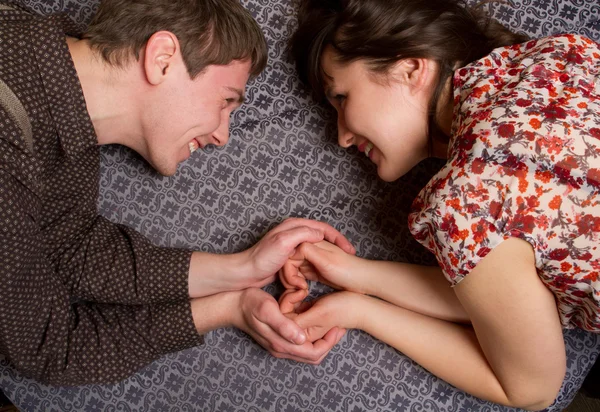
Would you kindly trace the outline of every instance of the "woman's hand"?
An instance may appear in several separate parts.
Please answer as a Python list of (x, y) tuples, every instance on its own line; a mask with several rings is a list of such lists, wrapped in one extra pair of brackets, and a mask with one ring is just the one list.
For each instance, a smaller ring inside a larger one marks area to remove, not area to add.
[[(345, 251), (327, 241), (314, 244), (306, 243), (301, 244), (280, 270), (280, 279), (287, 290), (299, 289), (308, 290), (307, 280), (319, 281), (336, 289), (342, 289), (361, 293), (365, 293), (362, 289), (359, 274), (357, 270), (359, 263), (365, 261)], [(298, 293), (295, 297), (301, 296)]]
[(361, 312), (364, 296), (351, 292), (342, 291), (329, 294), (310, 302), (304, 302), (296, 306), (295, 311), (290, 313), (285, 313), (289, 318), (294, 320), (298, 326), (304, 330), (307, 341), (312, 342), (320, 340), (328, 334), (330, 330), (336, 327), (345, 332), (346, 329), (359, 328), (362, 322)]

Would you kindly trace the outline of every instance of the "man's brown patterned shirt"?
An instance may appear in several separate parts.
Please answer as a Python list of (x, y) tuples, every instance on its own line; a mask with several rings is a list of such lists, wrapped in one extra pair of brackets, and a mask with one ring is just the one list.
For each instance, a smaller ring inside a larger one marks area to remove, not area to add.
[(66, 18), (55, 16), (44, 18), (16, 9), (0, 11), (0, 94), (4, 103), (0, 105), (0, 352), (25, 375), (47, 382), (59, 384), (75, 384), (118, 381), (163, 354), (199, 344), (202, 340), (194, 328), (188, 297), (188, 276), (190, 252), (154, 246), (133, 229), (107, 221), (97, 213), (100, 156), (94, 129), (88, 114), (82, 90), (66, 44)]

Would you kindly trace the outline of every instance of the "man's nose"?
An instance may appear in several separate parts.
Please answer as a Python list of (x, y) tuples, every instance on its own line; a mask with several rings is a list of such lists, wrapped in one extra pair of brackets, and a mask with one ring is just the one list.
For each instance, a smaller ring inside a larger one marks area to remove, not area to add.
[(338, 143), (341, 147), (346, 148), (351, 147), (354, 143), (354, 134), (351, 132), (346, 124), (343, 114), (339, 113), (338, 116), (338, 120), (337, 124), (338, 128)]
[(229, 135), (230, 119), (229, 114), (222, 117), (221, 122), (218, 128), (212, 133), (213, 143), (217, 146), (223, 146), (227, 143), (229, 139)]

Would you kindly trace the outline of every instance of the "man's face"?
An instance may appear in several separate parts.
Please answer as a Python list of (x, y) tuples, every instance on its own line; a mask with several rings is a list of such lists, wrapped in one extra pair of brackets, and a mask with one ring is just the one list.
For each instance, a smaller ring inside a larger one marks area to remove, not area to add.
[(222, 146), (227, 143), (229, 136), (229, 122), (231, 112), (243, 103), (245, 87), (249, 78), (251, 64), (248, 60), (236, 61), (224, 66), (210, 65), (192, 81), (184, 67), (173, 68), (167, 81), (162, 84), (160, 90), (148, 105), (142, 116), (143, 133), (146, 144), (146, 159), (161, 174), (171, 177), (176, 171), (178, 164), (189, 158), (196, 149), (201, 149), (210, 144)]

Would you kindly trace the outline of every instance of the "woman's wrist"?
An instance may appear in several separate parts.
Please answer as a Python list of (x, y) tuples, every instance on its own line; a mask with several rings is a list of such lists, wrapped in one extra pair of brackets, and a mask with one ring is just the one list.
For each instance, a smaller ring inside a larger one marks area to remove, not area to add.
[(363, 330), (365, 316), (365, 312), (368, 308), (372, 298), (361, 293), (349, 292), (339, 292), (344, 306), (341, 311), (341, 315), (340, 324), (337, 326), (347, 329), (358, 329)]
[(376, 291), (376, 279), (377, 274), (374, 268), (374, 262), (370, 260), (353, 256), (350, 262), (349, 267), (352, 269), (348, 271), (351, 279), (350, 286), (347, 290), (366, 295), (373, 295)]

